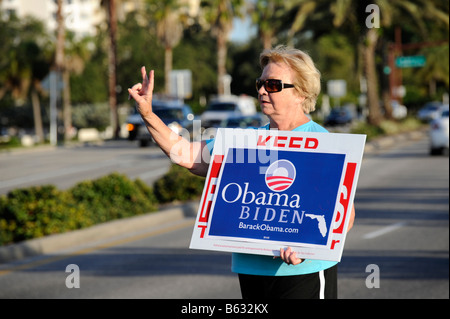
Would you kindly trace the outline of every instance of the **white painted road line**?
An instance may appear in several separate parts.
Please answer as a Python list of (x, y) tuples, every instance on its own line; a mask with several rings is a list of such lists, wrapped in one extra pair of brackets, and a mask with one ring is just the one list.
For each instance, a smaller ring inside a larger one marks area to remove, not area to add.
[(396, 230), (406, 225), (406, 222), (400, 222), (382, 228), (378, 230), (368, 233), (363, 236), (364, 239), (372, 239), (383, 235)]

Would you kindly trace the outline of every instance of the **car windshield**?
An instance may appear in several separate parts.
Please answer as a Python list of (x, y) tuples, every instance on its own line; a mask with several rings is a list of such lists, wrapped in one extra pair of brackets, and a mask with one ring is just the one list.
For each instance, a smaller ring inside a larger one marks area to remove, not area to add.
[(181, 109), (175, 108), (171, 108), (169, 109), (154, 109), (154, 112), (158, 117), (163, 118), (176, 119), (180, 120), (183, 119), (183, 113)]
[(216, 103), (209, 105), (209, 106), (207, 110), (210, 111), (234, 111), (236, 107), (237, 106), (233, 103)]
[(439, 109), (439, 105), (433, 104), (429, 105), (428, 105), (421, 110), (423, 111), (435, 111)]
[(340, 109), (334, 108), (336, 109), (332, 109), (330, 114), (335, 115), (342, 115), (340, 116), (346, 115), (350, 112), (349, 111), (345, 109)]
[(245, 125), (246, 123), (245, 124), (245, 119), (230, 119), (229, 121), (228, 119), (227, 126), (230, 127), (240, 127), (241, 125)]

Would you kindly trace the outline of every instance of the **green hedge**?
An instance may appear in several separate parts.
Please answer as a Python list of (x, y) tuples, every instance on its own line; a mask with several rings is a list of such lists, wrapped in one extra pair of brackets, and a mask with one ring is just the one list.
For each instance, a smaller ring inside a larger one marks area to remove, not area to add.
[(88, 211), (79, 207), (71, 196), (69, 192), (63, 192), (58, 190), (52, 185), (28, 188), (11, 191), (7, 196), (0, 197), (0, 244), (4, 244), (44, 236), (49, 234), (58, 233), (91, 225), (92, 223), (89, 217)]
[(381, 122), (379, 126), (372, 125), (362, 122), (358, 123), (351, 129), (351, 133), (356, 134), (367, 134), (367, 142), (377, 137), (382, 136), (390, 135), (417, 130), (424, 126), (418, 119), (412, 117), (408, 117), (400, 121), (385, 120)]
[(154, 193), (159, 203), (166, 203), (176, 201), (182, 201), (191, 200), (197, 198), (202, 194), (205, 178), (191, 174), (188, 170), (177, 165), (173, 164), (165, 175), (154, 183)]
[(69, 192), (79, 207), (89, 211), (90, 218), (94, 224), (104, 222), (109, 220), (128, 217), (157, 210), (157, 203), (155, 198), (151, 189), (138, 179), (134, 182), (129, 180), (126, 176), (114, 173), (105, 177), (92, 181), (84, 181), (74, 186)]
[(126, 176), (116, 173), (91, 181), (86, 181), (79, 183), (67, 191), (60, 191), (55, 186), (49, 185), (14, 190), (5, 195), (0, 196), (0, 245), (6, 244), (82, 228), (106, 221), (133, 216), (158, 210), (158, 203), (152, 189), (140, 180), (131, 181)]

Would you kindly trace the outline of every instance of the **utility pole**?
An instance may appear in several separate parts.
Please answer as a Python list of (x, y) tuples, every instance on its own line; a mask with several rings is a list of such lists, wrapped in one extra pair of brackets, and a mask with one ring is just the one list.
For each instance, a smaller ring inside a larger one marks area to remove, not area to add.
[(117, 50), (116, 49), (117, 23), (116, 2), (115, 0), (106, 1), (108, 15), (109, 37), (110, 41), (109, 54), (108, 70), (109, 80), (109, 103), (111, 111), (111, 122), (113, 130), (113, 135), (114, 139), (118, 139), (120, 130), (117, 106), (117, 93), (116, 88), (117, 84), (116, 75), (117, 64), (116, 55)]
[(50, 143), (53, 145), (57, 145), (58, 141), (58, 106), (60, 87), (61, 75), (64, 68), (64, 49), (65, 33), (63, 12), (63, 0), (57, 0), (57, 9), (56, 16), (57, 22), (56, 47), (55, 58), (54, 62), (50, 76)]

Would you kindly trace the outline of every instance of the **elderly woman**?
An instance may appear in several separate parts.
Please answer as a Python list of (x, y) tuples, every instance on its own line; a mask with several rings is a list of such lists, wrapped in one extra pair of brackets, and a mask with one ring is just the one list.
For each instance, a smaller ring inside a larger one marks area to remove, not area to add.
[[(314, 111), (317, 98), (320, 92), (320, 74), (309, 55), (300, 50), (283, 46), (279, 46), (274, 49), (266, 50), (259, 56), (262, 73), (256, 84), (261, 110), (271, 121), (264, 129), (272, 129), (307, 132), (327, 132), (327, 130), (310, 119), (306, 114)], [(287, 249), (280, 249), (280, 258), (250, 254), (232, 253), (232, 271), (239, 274), (242, 298), (337, 298), (337, 262), (299, 259), (289, 246)], [(214, 146), (214, 140), (190, 142), (175, 134), (152, 112), (152, 98), (154, 75), (152, 70), (147, 77), (144, 66), (141, 70), (143, 82), (133, 86), (129, 91), (130, 96), (136, 101), (138, 109), (150, 133), (163, 151), (172, 161), (198, 175), (206, 176), (209, 163), (209, 156)], [(354, 208), (352, 212), (349, 230), (352, 226), (354, 217)]]

